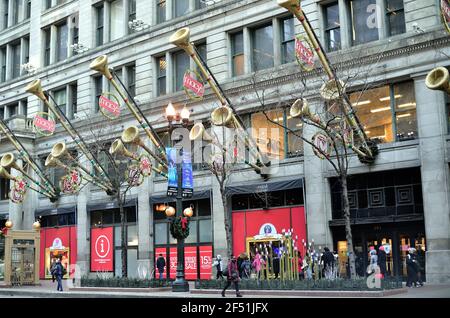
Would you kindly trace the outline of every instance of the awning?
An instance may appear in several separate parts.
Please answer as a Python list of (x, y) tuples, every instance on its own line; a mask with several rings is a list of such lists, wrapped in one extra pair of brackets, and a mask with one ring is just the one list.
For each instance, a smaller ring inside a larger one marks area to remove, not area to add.
[(76, 206), (71, 206), (69, 207), (47, 208), (37, 209), (35, 212), (35, 216), (40, 216), (59, 215), (64, 214), (75, 213), (76, 211)]
[(261, 181), (252, 183), (247, 183), (240, 185), (235, 185), (226, 187), (225, 191), (227, 196), (230, 196), (238, 194), (261, 193), (299, 188), (303, 188), (303, 177), (294, 179), (279, 181), (265, 182)]
[[(119, 206), (116, 200), (115, 201), (109, 202), (105, 202), (93, 204), (88, 204), (87, 207), (87, 212), (101, 210), (115, 209), (119, 208)], [(137, 204), (137, 200), (138, 199), (134, 198), (133, 199), (127, 200), (124, 205), (124, 207), (129, 207), (136, 206)]]
[[(173, 197), (169, 197), (168, 198), (167, 193), (157, 193), (159, 194), (155, 194), (150, 197), (150, 204), (168, 202), (175, 202), (177, 198)], [(211, 189), (203, 190), (195, 190), (194, 188), (194, 192), (192, 197), (190, 198), (183, 199), (183, 201), (190, 201), (194, 200), (207, 199), (211, 197)]]

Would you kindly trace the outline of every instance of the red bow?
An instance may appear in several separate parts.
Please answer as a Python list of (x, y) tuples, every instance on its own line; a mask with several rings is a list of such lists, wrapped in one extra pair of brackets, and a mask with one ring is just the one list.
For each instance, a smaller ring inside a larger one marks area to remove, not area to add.
[(9, 229), (5, 227), (1, 229), (1, 231), (3, 235), (7, 235), (8, 230)]
[(182, 229), (185, 230), (187, 225), (188, 220), (186, 219), (188, 218), (183, 218), (182, 216), (181, 221)]

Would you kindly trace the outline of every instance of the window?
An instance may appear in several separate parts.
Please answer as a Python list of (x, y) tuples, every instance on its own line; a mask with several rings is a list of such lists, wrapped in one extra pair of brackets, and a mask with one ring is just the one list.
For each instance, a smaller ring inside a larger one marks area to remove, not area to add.
[(136, 96), (136, 88), (135, 90), (136, 85), (135, 80), (136, 82), (136, 69), (135, 65), (131, 65), (126, 67), (127, 77), (127, 86), (131, 96), (133, 97)]
[(399, 34), (406, 33), (405, 19), (404, 10), (404, 5), (403, 0), (386, 0), (386, 12), (388, 24), (388, 29), (389, 35), (393, 36)]
[(273, 43), (273, 29), (272, 25), (262, 27), (253, 30), (252, 38), (253, 64), (253, 71), (257, 71), (273, 67), (274, 66)]
[(179, 91), (183, 89), (183, 79), (185, 72), (190, 67), (190, 63), (189, 56), (183, 51), (181, 51), (174, 54), (175, 74), (175, 91)]
[[(136, 0), (129, 0), (128, 3), (128, 21), (131, 21), (136, 20)], [(130, 33), (134, 32), (132, 30), (128, 28), (128, 29)]]
[(99, 46), (103, 44), (104, 43), (104, 39), (103, 35), (104, 31), (104, 8), (103, 3), (101, 6), (97, 7), (96, 8), (96, 46)]
[(1, 82), (5, 82), (6, 80), (6, 61), (7, 51), (6, 47), (2, 47), (1, 49), (0, 47), (0, 80)]
[(16, 78), (20, 76), (21, 74), (21, 47), (20, 43), (19, 43), (12, 46), (12, 78)]
[(13, 18), (12, 25), (14, 25), (18, 23), (19, 21), (19, 13), (22, 9), (22, 4), (23, 6), (22, 0), (14, 0), (16, 1), (12, 1), (12, 10)]
[(14, 104), (7, 105), (6, 109), (8, 114), (7, 117), (10, 118), (18, 114), (18, 103), (14, 103)]
[(52, 0), (45, 0), (45, 9), (48, 9), (52, 7)]
[(157, 63), (157, 96), (161, 96), (166, 94), (166, 74), (167, 64), (166, 59), (165, 57), (161, 57), (156, 59)]
[(46, 66), (50, 65), (51, 44), (51, 32), (50, 28), (48, 28), (43, 30), (44, 34), (44, 66)]
[(99, 100), (102, 93), (103, 87), (102, 88), (103, 81), (101, 76), (96, 76), (98, 77), (94, 77), (94, 92), (95, 96), (94, 103), (94, 111), (97, 112), (99, 111)]
[(232, 75), (234, 76), (238, 76), (244, 74), (244, 54), (243, 37), (243, 33), (241, 30), (241, 32), (231, 35), (232, 58)]
[(201, 9), (206, 7), (207, 6), (205, 0), (195, 0), (195, 9)]
[[(78, 13), (77, 15), (72, 17), (71, 20), (72, 38), (72, 44), (78, 44), (79, 40), (79, 20)], [(74, 51), (72, 51), (73, 53), (71, 54), (75, 55), (78, 53)]]
[(327, 51), (335, 51), (341, 48), (340, 22), (339, 13), (339, 7), (337, 1), (336, 3), (329, 5), (324, 8), (325, 30), (325, 35), (326, 47)]
[[(266, 154), (269, 158), (280, 159), (284, 159), (285, 147), (285, 142), (283, 129), (275, 122), (279, 122), (283, 123), (284, 119), (283, 110), (266, 111), (265, 114), (261, 112), (252, 114), (251, 119), (252, 135), (262, 153)], [(266, 118), (266, 114), (270, 121)]]
[(161, 23), (166, 21), (166, 1), (164, 0), (156, 0), (157, 6), (156, 4), (157, 23)]
[(3, 13), (4, 11), (3, 20), (3, 29), (9, 28), (8, 27), (8, 22), (9, 14), (8, 16), (9, 6), (9, 0), (3, 0)]
[(373, 41), (378, 40), (378, 30), (377, 25), (378, 25), (376, 8), (376, 0), (351, 0), (350, 3), (351, 16), (352, 30), (352, 39), (354, 45), (365, 43)]
[(71, 84), (70, 86), (69, 84), (70, 98), (70, 102), (69, 102), (71, 110), (70, 111), (71, 119), (72, 119), (74, 114), (77, 113), (77, 84)]
[(8, 193), (9, 195), (9, 188), (10, 182), (9, 184), (9, 179), (4, 178), (0, 177), (0, 200), (8, 200), (9, 198)]
[(118, 0), (111, 2), (110, 23), (110, 37), (111, 41), (113, 41), (124, 36), (125, 34), (124, 24), (125, 24), (123, 12), (124, 12), (124, 5), (123, 0)]
[(371, 89), (364, 92), (358, 92), (350, 94), (350, 99), (361, 122), (368, 137), (383, 143), (417, 138), (416, 107), (413, 82), (409, 81), (403, 83)]
[(67, 23), (63, 23), (59, 25), (58, 24), (57, 28), (56, 55), (56, 61), (58, 62), (66, 59), (68, 55), (68, 30)]
[(31, 0), (27, 0), (26, 9), (25, 15), (25, 19), (29, 19), (31, 15)]
[(283, 19), (281, 24), (282, 28), (282, 64), (293, 62), (295, 61), (295, 37), (294, 18), (289, 18)]
[(26, 117), (27, 117), (28, 109), (27, 111), (28, 105), (28, 100), (26, 99), (24, 99), (19, 102), (20, 107), (19, 112), (19, 113)]
[(67, 112), (67, 104), (66, 93), (66, 89), (64, 86), (64, 88), (57, 90), (56, 89), (53, 93), (55, 101), (62, 113), (64, 113), (65, 115), (69, 114)]
[(303, 129), (303, 125), (302, 121), (298, 118), (292, 118), (291, 116), (287, 116), (287, 125), (288, 129), (287, 132), (287, 143), (288, 141), (287, 149), (287, 153), (288, 157), (294, 157), (298, 156), (303, 155), (303, 142), (301, 138)]
[(27, 37), (25, 37), (23, 42), (24, 46), (24, 51), (23, 49), (24, 54), (24, 58), (23, 59), (24, 63), (28, 63), (29, 61), (29, 38)]
[(191, 0), (178, 0), (174, 1), (174, 16), (177, 17), (183, 16), (189, 12), (189, 1)]

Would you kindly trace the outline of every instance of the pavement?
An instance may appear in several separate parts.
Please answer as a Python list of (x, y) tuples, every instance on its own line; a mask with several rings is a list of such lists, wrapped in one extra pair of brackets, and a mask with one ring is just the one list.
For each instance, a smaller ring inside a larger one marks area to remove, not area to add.
[[(76, 288), (69, 286), (70, 282), (64, 281), (64, 291), (60, 292), (56, 291), (56, 283), (46, 280), (37, 286), (16, 286), (12, 287), (0, 286), (0, 298), (22, 297), (27, 298), (221, 298), (220, 291), (214, 290), (198, 290), (194, 288), (194, 283), (190, 281), (190, 292), (183, 292), (173, 293), (170, 288), (132, 289), (96, 288)], [(241, 291), (245, 298), (318, 298), (322, 297), (331, 298), (426, 298), (450, 298), (450, 285), (426, 285), (419, 288), (405, 288), (389, 291), (360, 292), (346, 291), (279, 291), (259, 290), (255, 291), (245, 290)], [(231, 299), (235, 298), (235, 294), (233, 290), (228, 290), (226, 299)]]

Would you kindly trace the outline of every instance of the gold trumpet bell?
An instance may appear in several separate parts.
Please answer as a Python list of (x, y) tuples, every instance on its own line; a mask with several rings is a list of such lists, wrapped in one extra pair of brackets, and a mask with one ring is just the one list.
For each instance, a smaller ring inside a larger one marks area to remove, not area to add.
[(9, 173), (8, 172), (4, 167), (0, 166), (0, 176), (5, 179), (14, 180), (15, 178)]
[(26, 86), (25, 91), (34, 95), (41, 99), (42, 101), (46, 101), (46, 97), (42, 90), (41, 81), (40, 79), (37, 79), (33, 81)]
[(67, 155), (69, 155), (66, 145), (64, 142), (60, 142), (60, 143), (55, 144), (52, 149), (51, 154), (54, 158), (59, 159)]
[(432, 90), (440, 90), (446, 92), (450, 95), (450, 86), (449, 77), (450, 77), (448, 69), (444, 67), (438, 67), (429, 72), (426, 78), (425, 83), (428, 88)]
[(13, 168), (20, 171), (22, 170), (18, 165), (16, 162), (15, 157), (13, 153), (7, 153), (1, 158), (0, 163), (1, 166), (6, 169)]
[(112, 78), (112, 76), (108, 68), (108, 60), (107, 55), (102, 55), (98, 57), (93, 61), (92, 61), (89, 67), (93, 70), (98, 72), (102, 74), (108, 78)]
[(189, 30), (188, 26), (177, 31), (169, 38), (169, 42), (177, 46), (178, 47), (182, 48), (187, 51), (191, 55), (195, 53), (189, 41), (190, 39), (190, 28)]
[(127, 150), (121, 139), (116, 139), (112, 144), (109, 151), (111, 153), (109, 154), (115, 155), (113, 154), (121, 155), (137, 160), (137, 155)]
[(209, 142), (212, 142), (213, 140), (212, 136), (211, 136), (207, 133), (205, 128), (203, 124), (202, 123), (198, 123), (194, 125), (189, 134), (189, 139), (192, 141), (200, 139), (201, 140)]
[(143, 144), (142, 143), (139, 136), (139, 129), (135, 126), (131, 126), (127, 128), (126, 128), (122, 134), (122, 138), (121, 136), (122, 142), (126, 144), (131, 143), (139, 145)]
[(344, 94), (345, 90), (344, 84), (341, 80), (337, 80), (333, 79), (323, 84), (320, 90), (320, 94), (324, 100), (329, 101), (338, 99), (343, 92)]
[(299, 10), (300, 8), (300, 1), (298, 0), (278, 0), (277, 3), (280, 6), (285, 8), (290, 11), (295, 10)]
[(221, 106), (217, 108), (211, 113), (211, 119), (212, 123), (216, 126), (225, 126), (228, 128), (235, 128), (233, 115), (232, 111), (229, 107), (225, 106)]
[(53, 154), (49, 154), (46, 159), (45, 162), (45, 166), (48, 167), (56, 167), (58, 166), (57, 161), (52, 155)]
[(307, 108), (308, 104), (307, 101), (305, 99), (301, 98), (302, 99), (297, 99), (291, 107), (290, 110), (290, 116), (294, 118), (301, 117), (303, 114), (303, 109), (306, 105)]

